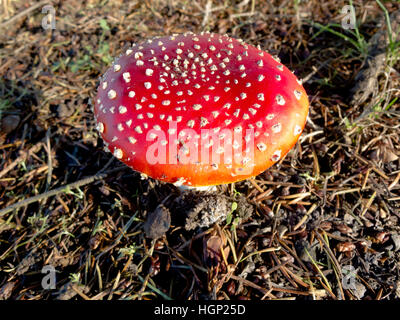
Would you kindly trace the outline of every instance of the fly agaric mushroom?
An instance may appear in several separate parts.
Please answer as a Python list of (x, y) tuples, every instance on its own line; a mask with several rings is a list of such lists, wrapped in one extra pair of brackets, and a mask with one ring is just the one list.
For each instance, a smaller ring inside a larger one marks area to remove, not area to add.
[(308, 97), (300, 81), (277, 59), (260, 49), (224, 35), (202, 33), (198, 35), (188, 33), (152, 39), (142, 44), (135, 44), (119, 57), (101, 78), (94, 104), (94, 111), (98, 129), (108, 149), (117, 158), (135, 170), (158, 180), (191, 187), (210, 186), (239, 181), (259, 174), (281, 159), (295, 145), (305, 125), (309, 107)]

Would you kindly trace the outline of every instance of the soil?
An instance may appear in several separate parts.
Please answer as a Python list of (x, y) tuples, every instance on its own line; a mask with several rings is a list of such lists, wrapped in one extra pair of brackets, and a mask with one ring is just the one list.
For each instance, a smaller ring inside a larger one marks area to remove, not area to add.
[[(42, 29), (42, 2), (27, 1), (4, 1), (0, 13), (0, 224), (0, 299), (27, 300), (54, 299), (86, 300), (91, 299), (266, 300), (391, 300), (400, 298), (400, 99), (400, 52), (398, 39), (394, 36), (390, 44), (387, 29), (390, 22), (395, 35), (400, 33), (393, 20), (388, 21), (377, 1), (353, 1), (357, 18), (357, 30), (345, 30), (340, 27), (343, 16), (341, 12), (347, 1), (134, 1), (51, 1), (55, 12), (56, 29)], [(130, 45), (152, 37), (185, 32), (211, 31), (242, 39), (278, 56), (303, 82), (311, 103), (307, 125), (297, 144), (284, 159), (257, 177), (217, 188), (214, 193), (181, 193), (179, 189), (141, 176), (104, 151), (104, 146), (96, 131), (90, 104), (102, 75), (116, 57)], [(43, 289), (43, 268), (51, 266), (57, 271), (55, 289)], [(376, 56), (369, 50), (378, 33), (386, 44), (379, 47), (380, 64), (367, 63)], [(399, 2), (384, 1), (389, 18), (400, 10)], [(372, 91), (361, 81), (367, 79), (374, 86)], [(368, 92), (360, 101), (358, 92)]]

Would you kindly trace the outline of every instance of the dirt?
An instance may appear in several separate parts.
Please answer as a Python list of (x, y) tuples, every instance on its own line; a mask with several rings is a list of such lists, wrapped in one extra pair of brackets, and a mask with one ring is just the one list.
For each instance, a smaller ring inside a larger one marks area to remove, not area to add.
[[(377, 33), (385, 36), (386, 24), (382, 9), (375, 1), (354, 1), (360, 38), (354, 30), (346, 31), (340, 27), (342, 19), (341, 10), (348, 1), (178, 1), (52, 1), (56, 14), (56, 29), (42, 29), (42, 8), (31, 1), (4, 1), (0, 14), (0, 284), (0, 299), (27, 300), (52, 299), (91, 299), (272, 300), (392, 300), (400, 298), (400, 143), (399, 139), (400, 121), (400, 54), (398, 45), (379, 49), (386, 58), (372, 74), (374, 92), (361, 100), (352, 100), (351, 88), (359, 86), (360, 72), (368, 65), (365, 53)], [(284, 159), (257, 177), (219, 188), (213, 193), (181, 193), (176, 187), (143, 177), (103, 151), (104, 146), (96, 131), (90, 101), (95, 95), (99, 77), (128, 46), (154, 36), (187, 31), (224, 33), (260, 47), (279, 57), (303, 82), (311, 103), (307, 125), (297, 144)], [(48, 265), (57, 270), (55, 289), (43, 289), (43, 270)], [(390, 16), (400, 9), (400, 3), (384, 2)]]

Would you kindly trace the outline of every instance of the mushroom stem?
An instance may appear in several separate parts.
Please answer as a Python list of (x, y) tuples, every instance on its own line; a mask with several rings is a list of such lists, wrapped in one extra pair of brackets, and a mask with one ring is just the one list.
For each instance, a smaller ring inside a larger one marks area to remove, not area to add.
[(181, 192), (196, 191), (207, 192), (215, 192), (217, 191), (217, 187), (215, 185), (209, 186), (194, 187), (183, 185), (179, 186), (178, 187), (178, 188), (180, 191)]

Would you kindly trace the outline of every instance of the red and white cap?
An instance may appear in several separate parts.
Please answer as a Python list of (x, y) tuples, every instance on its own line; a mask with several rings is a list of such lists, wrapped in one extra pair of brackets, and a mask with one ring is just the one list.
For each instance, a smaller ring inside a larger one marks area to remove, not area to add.
[(245, 179), (259, 174), (281, 159), (296, 143), (305, 125), (309, 107), (308, 97), (300, 81), (278, 59), (251, 45), (224, 35), (201, 33), (176, 35), (151, 39), (142, 44), (134, 45), (118, 58), (106, 72), (101, 79), (94, 105), (94, 111), (98, 129), (108, 148), (116, 157), (135, 170), (162, 181), (189, 186), (205, 186), (229, 183)]

